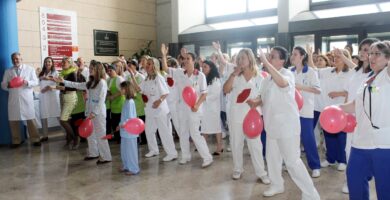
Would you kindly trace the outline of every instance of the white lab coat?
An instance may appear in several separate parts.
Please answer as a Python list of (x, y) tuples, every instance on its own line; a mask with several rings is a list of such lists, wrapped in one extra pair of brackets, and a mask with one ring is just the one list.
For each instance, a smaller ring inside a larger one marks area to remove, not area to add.
[(178, 110), (179, 96), (180, 94), (179, 93), (177, 84), (175, 80), (177, 80), (177, 77), (174, 77), (172, 73), (168, 73), (165, 78), (166, 78), (167, 81), (168, 78), (172, 78), (174, 82), (172, 86), (168, 86), (169, 90), (169, 94), (166, 99), (167, 101), (170, 113), (170, 116), (172, 120), (172, 122), (177, 132), (180, 128)]
[(13, 121), (30, 120), (35, 119), (34, 99), (33, 94), (33, 88), (39, 84), (39, 81), (36, 75), (35, 69), (27, 65), (23, 64), (20, 67), (20, 77), (27, 81), (27, 85), (22, 86), (18, 88), (7, 88), (8, 84), (13, 78), (17, 77), (16, 67), (9, 68), (5, 71), (1, 85), (2, 89), (9, 92), (8, 101), (8, 120)]
[(221, 121), (220, 117), (221, 107), (221, 100), (220, 102), (222, 86), (219, 78), (215, 78), (212, 82), (212, 84), (207, 86), (208, 93), (206, 99), (203, 104), (204, 108), (204, 112), (202, 116), (201, 123), (201, 132), (204, 134), (212, 134), (221, 133)]
[[(40, 111), (40, 115), (41, 119), (45, 119), (55, 117), (59, 117), (60, 115), (60, 104), (59, 91), (57, 90), (50, 90), (43, 93), (41, 92), (39, 97), (40, 97), (39, 105)], [(41, 90), (45, 88), (47, 86), (56, 86), (56, 83), (52, 81), (46, 80), (41, 80), (40, 83), (40, 88)], [(50, 76), (57, 77), (59, 72), (55, 71), (47, 74), (46, 76)]]

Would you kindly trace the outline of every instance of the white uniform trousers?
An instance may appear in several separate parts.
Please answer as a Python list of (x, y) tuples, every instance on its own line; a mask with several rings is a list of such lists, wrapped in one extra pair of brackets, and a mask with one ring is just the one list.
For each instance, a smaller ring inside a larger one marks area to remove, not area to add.
[(213, 159), (206, 142), (203, 136), (201, 136), (199, 128), (200, 128), (200, 121), (201, 117), (199, 114), (195, 113), (189, 113), (185, 111), (179, 111), (179, 117), (180, 129), (179, 134), (181, 151), (182, 155), (182, 159), (185, 159), (190, 160), (191, 158), (190, 146), (189, 137), (191, 136), (197, 150), (204, 161), (208, 161)]
[(284, 188), (284, 182), (282, 176), (282, 161), (284, 161), (288, 171), (292, 179), (302, 192), (302, 200), (319, 200), (320, 197), (306, 168), (300, 157), (300, 140), (299, 136), (292, 136), (294, 137), (279, 139), (274, 139), (267, 137), (266, 148), (267, 149), (266, 154), (268, 169), (269, 177), (271, 181), (271, 187), (280, 188)]
[(177, 153), (173, 139), (172, 132), (172, 126), (170, 121), (169, 114), (152, 115), (148, 114), (144, 117), (146, 117), (145, 121), (145, 132), (147, 140), (148, 147), (150, 152), (159, 153), (159, 150), (156, 138), (156, 132), (158, 129), (161, 140), (164, 149), (167, 154), (173, 156), (177, 156)]
[(92, 135), (87, 138), (88, 144), (88, 156), (92, 157), (96, 157), (99, 156), (105, 161), (110, 161), (113, 159), (112, 158), (109, 146), (108, 141), (100, 138), (106, 135), (106, 120), (105, 116), (101, 116), (99, 115), (95, 117), (92, 121), (94, 127)]
[(253, 139), (250, 139), (245, 136), (243, 130), (243, 123), (232, 122), (230, 126), (230, 137), (231, 141), (230, 141), (232, 153), (234, 168), (233, 170), (239, 172), (244, 172), (243, 165), (243, 155), (244, 141), (246, 140), (249, 151), (251, 158), (252, 164), (255, 170), (256, 176), (261, 177), (267, 175), (267, 172), (265, 171), (263, 154), (262, 151), (263, 147), (260, 138), (260, 136)]
[(171, 120), (172, 118), (172, 122), (175, 128), (176, 132), (179, 132), (180, 129), (179, 124), (179, 118), (178, 113), (176, 107), (177, 106), (169, 106), (170, 111), (170, 115), (169, 113)]

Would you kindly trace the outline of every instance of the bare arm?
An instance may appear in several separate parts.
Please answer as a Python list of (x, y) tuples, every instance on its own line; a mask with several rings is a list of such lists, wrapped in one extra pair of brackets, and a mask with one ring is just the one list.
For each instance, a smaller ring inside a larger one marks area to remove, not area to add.
[(224, 94), (226, 94), (230, 93), (233, 87), (233, 83), (236, 76), (238, 76), (241, 72), (242, 71), (241, 67), (237, 66), (236, 66), (233, 73), (230, 75), (228, 79), (223, 86), (223, 90)]
[(169, 73), (169, 70), (167, 62), (167, 56), (169, 48), (163, 43), (161, 45), (162, 61), (162, 67), (163, 71), (166, 71), (164, 72)]
[(337, 48), (334, 48), (334, 51), (335, 55), (336, 55), (342, 58), (343, 62), (350, 68), (355, 68), (357, 65), (356, 64), (352, 62), (352, 60), (348, 58), (343, 54), (341, 49)]
[(348, 103), (340, 105), (340, 107), (344, 112), (351, 113), (355, 113), (355, 101), (351, 101), (353, 102), (348, 102)]
[(288, 82), (279, 72), (267, 59), (261, 48), (259, 50), (260, 54), (259, 56), (265, 67), (267, 67), (269, 73), (273, 79), (274, 81), (279, 87), (284, 88), (288, 86), (289, 84)]
[(308, 56), (308, 65), (309, 67), (316, 68), (316, 67), (313, 60), (313, 47), (312, 47), (308, 44), (306, 45), (306, 49)]

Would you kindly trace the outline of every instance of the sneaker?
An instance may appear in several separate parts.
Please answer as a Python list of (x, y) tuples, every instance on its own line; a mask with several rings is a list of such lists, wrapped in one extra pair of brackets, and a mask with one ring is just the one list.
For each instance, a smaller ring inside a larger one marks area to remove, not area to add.
[(347, 165), (343, 163), (339, 163), (338, 167), (337, 168), (338, 171), (345, 171), (347, 167)]
[(202, 168), (205, 168), (210, 166), (213, 162), (213, 160), (211, 159), (207, 160), (204, 160), (202, 164)]
[(316, 178), (320, 177), (321, 173), (320, 174), (320, 169), (314, 169), (312, 172), (312, 177), (314, 178)]
[(226, 152), (231, 152), (231, 149), (229, 145), (226, 149), (228, 151)]
[(284, 192), (284, 188), (280, 188), (280, 189), (270, 186), (272, 187), (268, 187), (270, 188), (266, 190), (263, 194), (264, 197), (270, 197), (274, 196), (278, 194), (280, 194)]
[(349, 194), (349, 191), (347, 183), (345, 182), (342, 188), (342, 193), (347, 194)]
[(259, 177), (259, 179), (263, 184), (268, 185), (271, 183), (271, 182), (268, 176), (266, 175)]
[(159, 153), (153, 152), (147, 152), (149, 153), (145, 154), (145, 157), (148, 158), (153, 157), (159, 155)]
[(172, 155), (168, 155), (164, 157), (163, 160), (165, 162), (167, 162), (172, 161), (177, 159), (177, 156)]
[(238, 180), (242, 177), (241, 176), (242, 173), (238, 171), (234, 171), (232, 175), (232, 179), (234, 180)]
[(322, 168), (326, 168), (326, 167), (335, 165), (335, 163), (330, 163), (326, 160), (325, 160), (320, 163), (320, 164)]
[(182, 158), (179, 162), (179, 164), (183, 165), (188, 163), (188, 161), (189, 163), (191, 159), (187, 158)]

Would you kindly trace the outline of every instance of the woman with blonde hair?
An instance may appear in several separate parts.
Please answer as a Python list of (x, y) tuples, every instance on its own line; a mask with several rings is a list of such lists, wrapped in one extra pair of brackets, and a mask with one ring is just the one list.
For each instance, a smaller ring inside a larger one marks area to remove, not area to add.
[[(233, 72), (223, 86), (223, 90), (225, 94), (230, 94), (231, 101), (230, 106), (230, 111), (229, 122), (230, 138), (233, 161), (233, 165), (234, 163), (232, 178), (236, 180), (240, 179), (243, 172), (243, 153), (244, 143), (246, 139), (252, 162), (257, 176), (264, 184), (270, 184), (270, 181), (265, 170), (262, 148), (262, 144), (260, 139), (260, 135), (254, 138), (248, 138), (243, 131), (243, 122), (246, 115), (249, 111), (250, 107), (246, 102), (257, 97), (259, 93), (263, 78), (257, 71), (256, 61), (252, 50), (248, 48), (244, 48), (237, 54), (237, 66), (235, 67)], [(249, 95), (244, 99), (239, 98), (245, 93), (249, 91)], [(260, 107), (257, 112), (261, 113)]]
[[(77, 98), (76, 89), (64, 86), (65, 85), (61, 84), (55, 88), (59, 89), (61, 91), (60, 94), (61, 107), (60, 122), (61, 126), (65, 129), (66, 133), (66, 146), (69, 146), (69, 149), (74, 150), (78, 148), (79, 144), (79, 136), (75, 135), (69, 120), (73, 110), (75, 107), (77, 102)], [(67, 81), (77, 81), (77, 69), (74, 65), (73, 59), (70, 57), (64, 57), (62, 60), (62, 70), (58, 76)], [(74, 142), (71, 144), (72, 140)]]
[(155, 133), (158, 130), (161, 140), (164, 149), (167, 155), (163, 159), (164, 163), (170, 161), (177, 159), (177, 153), (173, 139), (172, 132), (172, 128), (169, 115), (169, 110), (168, 105), (166, 99), (169, 93), (168, 87), (164, 78), (160, 73), (160, 66), (159, 61), (155, 58), (148, 58), (145, 68), (147, 75), (144, 81), (138, 85), (136, 79), (132, 75), (132, 81), (138, 91), (141, 91), (143, 95), (143, 99), (145, 103), (145, 117), (146, 119), (145, 130), (149, 151), (145, 156), (146, 158), (153, 157), (159, 155), (159, 149), (158, 147)]

